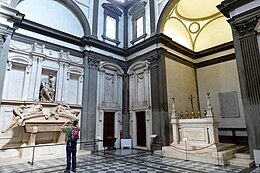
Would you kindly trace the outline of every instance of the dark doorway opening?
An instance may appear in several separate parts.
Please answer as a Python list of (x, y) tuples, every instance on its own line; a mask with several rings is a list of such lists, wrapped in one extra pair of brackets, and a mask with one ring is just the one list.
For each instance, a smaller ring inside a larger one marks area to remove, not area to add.
[(109, 145), (109, 141), (106, 139), (110, 139), (114, 138), (114, 112), (104, 112), (104, 121), (103, 136), (103, 145), (104, 147), (108, 147)]
[(140, 112), (136, 112), (137, 128), (137, 146), (146, 147), (146, 128), (145, 113), (144, 111)]

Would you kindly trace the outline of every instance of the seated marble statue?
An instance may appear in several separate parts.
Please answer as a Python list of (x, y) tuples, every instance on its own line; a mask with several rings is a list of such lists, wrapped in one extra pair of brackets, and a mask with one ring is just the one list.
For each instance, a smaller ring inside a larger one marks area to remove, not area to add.
[(40, 89), (40, 100), (43, 101), (53, 101), (53, 99), (55, 92), (55, 82), (53, 80), (53, 75), (51, 72), (48, 77), (49, 78), (46, 78), (42, 79)]
[(52, 108), (51, 113), (51, 115), (55, 115), (53, 116), (57, 119), (61, 116), (66, 116), (77, 117), (79, 115), (80, 111), (75, 109), (72, 109), (68, 106), (70, 105), (58, 103), (58, 105), (56, 107)]
[(28, 105), (21, 105), (13, 109), (13, 120), (11, 124), (8, 128), (1, 131), (3, 133), (4, 133), (9, 130), (18, 126), (24, 126), (25, 124), (24, 120), (28, 117), (35, 115), (43, 115), (42, 109), (42, 105), (38, 102), (35, 101), (34, 104)]

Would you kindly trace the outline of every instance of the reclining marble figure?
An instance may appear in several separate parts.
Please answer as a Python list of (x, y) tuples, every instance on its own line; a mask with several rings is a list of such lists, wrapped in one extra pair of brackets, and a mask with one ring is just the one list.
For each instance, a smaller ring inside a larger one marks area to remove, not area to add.
[(77, 116), (79, 115), (80, 111), (75, 109), (71, 109), (69, 105), (60, 103), (58, 103), (58, 105), (56, 107), (52, 108), (51, 113), (51, 117), (52, 115), (56, 118), (54, 119), (59, 119), (59, 117), (63, 117), (68, 118), (74, 120), (74, 119), (78, 119)]
[(20, 126), (24, 126), (25, 124), (25, 120), (28, 118), (41, 116), (45, 116), (44, 115), (42, 111), (42, 105), (38, 102), (34, 102), (34, 104), (28, 105), (21, 105), (13, 109), (13, 120), (10, 126), (7, 128), (1, 131), (3, 133), (7, 132), (7, 131), (16, 127), (19, 125)]

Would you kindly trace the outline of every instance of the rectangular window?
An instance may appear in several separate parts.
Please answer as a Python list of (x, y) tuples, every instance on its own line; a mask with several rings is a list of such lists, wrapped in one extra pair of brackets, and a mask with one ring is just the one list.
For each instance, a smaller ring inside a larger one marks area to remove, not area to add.
[(144, 34), (143, 29), (143, 16), (142, 16), (136, 19), (136, 38), (137, 38), (143, 35)]
[(111, 39), (116, 39), (116, 20), (113, 18), (109, 16), (107, 16), (106, 19), (106, 37), (107, 37)]

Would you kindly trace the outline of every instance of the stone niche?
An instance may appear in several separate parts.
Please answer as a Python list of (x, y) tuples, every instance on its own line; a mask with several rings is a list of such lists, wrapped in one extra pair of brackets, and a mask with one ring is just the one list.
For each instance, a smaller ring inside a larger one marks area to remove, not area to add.
[[(150, 76), (149, 63), (146, 61), (137, 61), (130, 66), (127, 72), (129, 76), (129, 99), (130, 121), (130, 132), (132, 139), (132, 144), (133, 148), (150, 149), (151, 144), (152, 126), (152, 122), (151, 99), (151, 91)], [(143, 123), (144, 127), (145, 128), (140, 131), (145, 131), (144, 137), (146, 141), (144, 143), (147, 145), (143, 146), (138, 146), (138, 132), (139, 134), (137, 124), (141, 116), (144, 122)]]
[[(114, 123), (109, 125), (114, 126), (113, 132), (114, 130), (114, 135), (113, 137), (117, 139), (115, 142), (115, 146), (116, 148), (120, 148), (120, 133), (122, 130), (122, 84), (123, 76), (124, 72), (121, 67), (116, 64), (107, 62), (101, 61), (99, 68), (98, 75), (98, 86), (97, 90), (98, 93), (97, 98), (98, 108), (96, 122), (96, 134), (95, 134), (97, 139), (104, 139), (104, 131), (105, 127), (104, 126), (106, 113), (109, 112), (113, 115)], [(104, 144), (100, 143), (98, 145), (98, 149), (103, 149), (103, 145)]]

